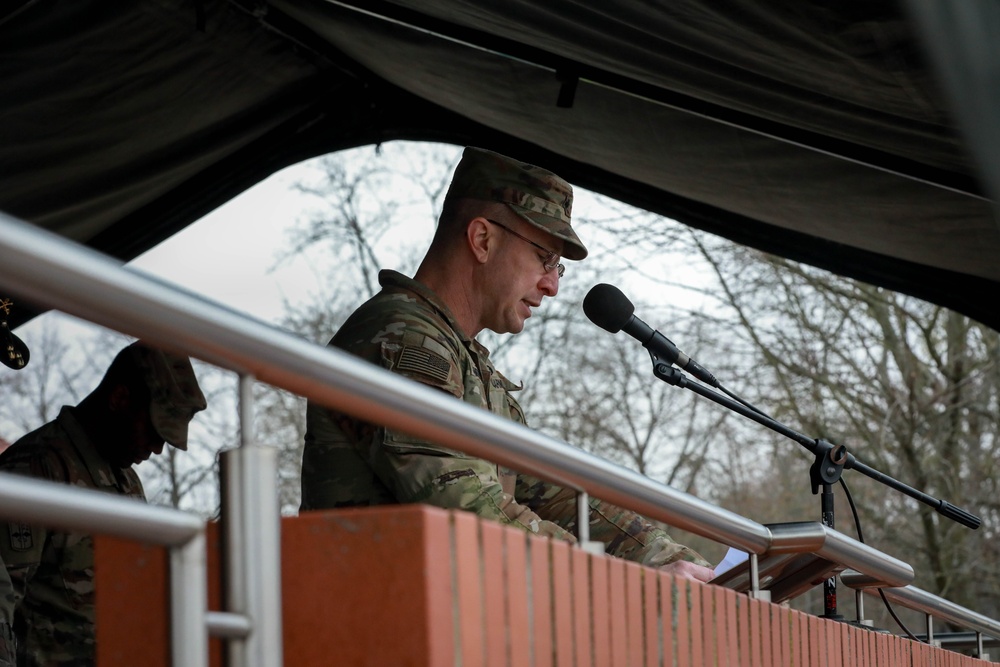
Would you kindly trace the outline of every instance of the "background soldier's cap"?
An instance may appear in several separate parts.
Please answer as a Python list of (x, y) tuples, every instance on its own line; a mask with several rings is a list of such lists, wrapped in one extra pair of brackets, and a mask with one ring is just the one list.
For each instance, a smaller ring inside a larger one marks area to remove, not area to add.
[(573, 260), (583, 260), (589, 253), (571, 226), (571, 213), (573, 196), (572, 185), (547, 170), (480, 148), (466, 147), (454, 175), (446, 198), (469, 198), (504, 203), (527, 222), (564, 241), (563, 257)]
[(151, 394), (150, 414), (154, 428), (165, 441), (182, 450), (187, 450), (188, 424), (196, 413), (207, 408), (207, 402), (198, 384), (190, 359), (185, 356), (179, 356), (149, 347), (138, 341), (126, 348), (139, 370)]

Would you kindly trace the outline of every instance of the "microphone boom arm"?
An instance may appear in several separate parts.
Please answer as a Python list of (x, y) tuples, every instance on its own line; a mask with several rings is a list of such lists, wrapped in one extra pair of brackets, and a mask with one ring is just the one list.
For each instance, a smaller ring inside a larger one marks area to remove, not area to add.
[(654, 365), (653, 371), (655, 376), (668, 384), (688, 389), (738, 413), (768, 428), (797, 442), (816, 456), (816, 462), (812, 471), (813, 493), (817, 492), (818, 480), (828, 485), (838, 480), (842, 469), (853, 469), (870, 478), (905, 494), (933, 508), (942, 516), (973, 529), (978, 529), (981, 525), (980, 518), (948, 502), (926, 494), (860, 462), (842, 445), (836, 445), (821, 439), (817, 440), (801, 434), (760, 412), (752, 409), (690, 378), (675, 367), (661, 362), (651, 353)]

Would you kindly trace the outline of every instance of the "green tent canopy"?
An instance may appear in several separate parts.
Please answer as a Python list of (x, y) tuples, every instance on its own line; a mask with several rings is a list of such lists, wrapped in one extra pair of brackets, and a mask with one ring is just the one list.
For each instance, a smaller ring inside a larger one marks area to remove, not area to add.
[[(991, 196), (998, 188), (1000, 82), (990, 68), (1000, 60), (1000, 9), (986, 0), (890, 2), (886, 1), (672, 0), (668, 2), (537, 0), (252, 1), (152, 0), (141, 2), (31, 0), (6, 4), (0, 16), (0, 211), (128, 261), (284, 166), (331, 151), (397, 139), (426, 140), (492, 148), (548, 167), (581, 186), (744, 244), (932, 301), (999, 329), (1000, 230)], [(16, 294), (18, 285), (0, 285), (0, 294)]]

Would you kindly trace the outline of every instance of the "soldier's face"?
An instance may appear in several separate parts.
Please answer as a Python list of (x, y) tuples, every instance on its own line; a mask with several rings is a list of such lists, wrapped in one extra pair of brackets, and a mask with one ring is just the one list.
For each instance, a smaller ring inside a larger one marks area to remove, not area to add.
[(134, 423), (134, 432), (129, 453), (131, 457), (131, 464), (137, 464), (147, 460), (153, 454), (161, 454), (166, 441), (159, 435), (153, 425), (148, 408), (143, 413)]
[(154, 428), (150, 415), (148, 402), (139, 405), (131, 404), (128, 409), (117, 413), (110, 437), (113, 441), (108, 449), (109, 455), (109, 462), (122, 469), (145, 461), (153, 454), (161, 454), (165, 443)]
[[(496, 255), (494, 269), (490, 271), (490, 280), (487, 289), (487, 328), (499, 333), (518, 333), (523, 330), (525, 321), (541, 303), (545, 296), (554, 297), (559, 290), (559, 277), (556, 270), (546, 270), (542, 264), (546, 257), (545, 252), (513, 235), (501, 236), (500, 250)], [(561, 251), (561, 242), (524, 222), (504, 222), (528, 239), (546, 248)]]

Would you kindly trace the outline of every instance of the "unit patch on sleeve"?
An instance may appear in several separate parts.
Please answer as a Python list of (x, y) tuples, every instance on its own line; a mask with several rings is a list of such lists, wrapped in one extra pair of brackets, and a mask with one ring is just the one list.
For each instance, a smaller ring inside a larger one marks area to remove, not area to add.
[(9, 538), (12, 551), (29, 551), (33, 546), (33, 538), (31, 525), (24, 523), (9, 523)]

